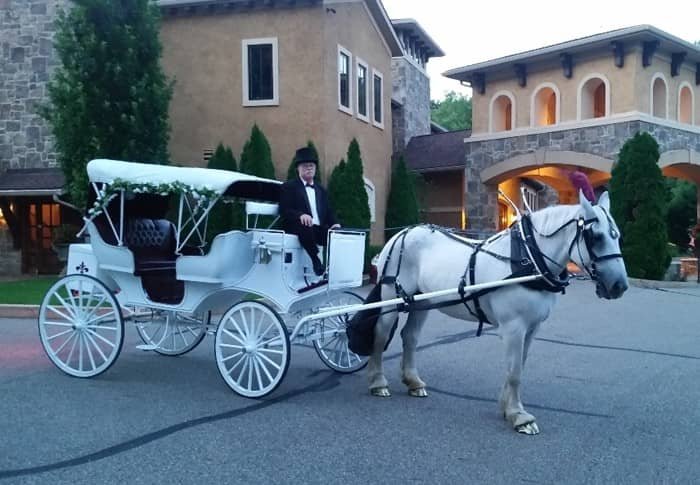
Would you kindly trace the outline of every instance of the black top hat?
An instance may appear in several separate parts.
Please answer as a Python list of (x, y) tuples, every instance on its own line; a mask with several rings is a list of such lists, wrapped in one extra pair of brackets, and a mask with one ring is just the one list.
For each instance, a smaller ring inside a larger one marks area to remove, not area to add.
[(314, 163), (318, 166), (318, 158), (313, 149), (306, 147), (297, 149), (294, 159), (295, 165), (299, 165), (301, 163), (305, 163), (310, 162)]

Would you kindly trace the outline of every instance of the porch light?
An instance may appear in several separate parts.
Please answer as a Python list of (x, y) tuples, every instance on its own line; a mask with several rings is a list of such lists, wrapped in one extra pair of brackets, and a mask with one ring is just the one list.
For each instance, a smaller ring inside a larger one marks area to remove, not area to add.
[(2, 209), (0, 209), (0, 227), (6, 227), (7, 224), (6, 223)]

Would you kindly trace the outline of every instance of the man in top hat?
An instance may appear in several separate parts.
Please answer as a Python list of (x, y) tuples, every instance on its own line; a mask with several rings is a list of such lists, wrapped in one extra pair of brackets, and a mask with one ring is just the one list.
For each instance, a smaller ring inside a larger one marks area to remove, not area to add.
[(319, 257), (318, 245), (325, 246), (329, 229), (335, 229), (340, 227), (336, 220), (328, 199), (327, 191), (314, 181), (318, 163), (318, 159), (313, 150), (304, 146), (296, 151), (294, 161), (296, 165), (298, 177), (288, 181), (282, 185), (281, 189), (279, 206), (284, 230), (289, 233), (295, 234), (299, 237), (300, 243), (311, 257), (314, 273), (319, 276), (324, 275), (325, 269)]

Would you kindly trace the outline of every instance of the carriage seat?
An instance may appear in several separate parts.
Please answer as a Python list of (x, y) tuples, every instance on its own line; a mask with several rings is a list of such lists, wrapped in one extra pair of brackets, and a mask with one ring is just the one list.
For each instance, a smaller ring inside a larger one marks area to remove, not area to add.
[(138, 275), (147, 272), (165, 270), (174, 270), (176, 257), (175, 250), (175, 229), (170, 221), (163, 219), (136, 218), (128, 220), (125, 227), (125, 243), (134, 255), (135, 274)]

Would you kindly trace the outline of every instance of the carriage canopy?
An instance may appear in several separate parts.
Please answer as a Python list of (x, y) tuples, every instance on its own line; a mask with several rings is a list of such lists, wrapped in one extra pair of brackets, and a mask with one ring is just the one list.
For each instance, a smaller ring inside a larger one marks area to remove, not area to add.
[(281, 182), (231, 171), (193, 167), (180, 167), (102, 159), (97, 159), (89, 162), (87, 166), (88, 175), (90, 182), (111, 184), (116, 180), (137, 184), (148, 183), (157, 185), (164, 184), (183, 184), (194, 190), (214, 191), (217, 195), (274, 202), (278, 202)]

